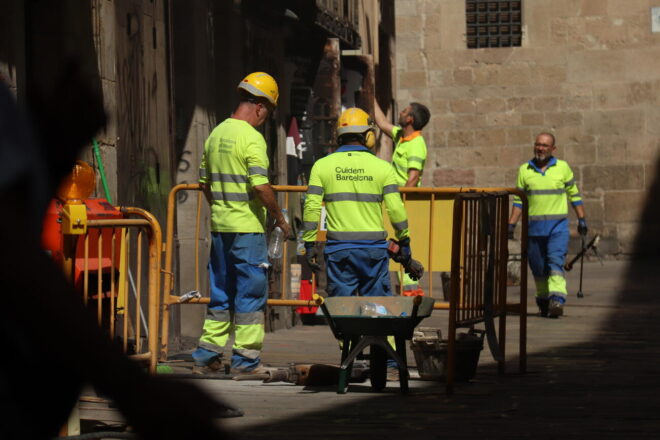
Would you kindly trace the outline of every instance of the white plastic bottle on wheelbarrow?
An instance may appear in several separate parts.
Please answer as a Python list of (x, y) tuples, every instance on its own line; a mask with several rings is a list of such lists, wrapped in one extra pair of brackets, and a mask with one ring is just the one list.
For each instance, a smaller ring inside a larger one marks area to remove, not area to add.
[(385, 306), (377, 303), (368, 302), (360, 305), (360, 316), (368, 316), (372, 317), (385, 316), (389, 315), (389, 312)]

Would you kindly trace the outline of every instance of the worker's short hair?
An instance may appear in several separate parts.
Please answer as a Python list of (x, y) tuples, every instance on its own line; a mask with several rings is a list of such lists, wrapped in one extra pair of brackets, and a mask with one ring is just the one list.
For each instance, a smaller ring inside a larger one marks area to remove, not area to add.
[(343, 135), (342, 135), (337, 138), (338, 144), (340, 146), (349, 144), (355, 141), (359, 142), (361, 145), (366, 146), (366, 141), (364, 135), (359, 133), (348, 133)]
[(425, 105), (415, 102), (410, 103), (411, 110), (410, 114), (413, 118), (413, 123), (412, 125), (414, 130), (420, 130), (428, 124), (430, 117), (430, 111)]
[(541, 132), (535, 137), (537, 138), (542, 135), (549, 136), (552, 140), (552, 146), (555, 146), (556, 142), (555, 136), (551, 133), (547, 132)]
[(270, 109), (273, 109), (273, 105), (271, 104), (269, 100), (263, 97), (256, 96), (242, 89), (239, 89), (239, 102), (241, 103), (246, 102), (255, 104), (260, 103)]

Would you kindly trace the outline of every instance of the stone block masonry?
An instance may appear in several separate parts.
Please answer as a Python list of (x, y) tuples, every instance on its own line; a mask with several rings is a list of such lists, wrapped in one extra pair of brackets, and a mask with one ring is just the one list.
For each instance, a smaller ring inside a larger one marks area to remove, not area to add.
[(593, 230), (604, 233), (608, 253), (635, 253), (635, 237), (652, 227), (654, 206), (660, 205), (660, 196), (654, 189), (659, 188), (660, 114), (657, 105), (660, 88), (660, 35), (650, 32), (650, 4), (645, 0), (616, 1), (588, 0), (523, 0), (523, 47), (482, 49), (467, 49), (465, 34), (465, 1), (406, 0), (396, 7), (397, 47), (397, 95), (398, 101), (427, 97), (432, 118), (424, 133), (432, 160), (427, 162), (426, 184), (437, 186), (514, 186), (517, 166), (530, 158), (535, 134), (547, 130), (557, 137), (557, 156), (568, 161), (573, 169), (586, 202), (587, 215)]

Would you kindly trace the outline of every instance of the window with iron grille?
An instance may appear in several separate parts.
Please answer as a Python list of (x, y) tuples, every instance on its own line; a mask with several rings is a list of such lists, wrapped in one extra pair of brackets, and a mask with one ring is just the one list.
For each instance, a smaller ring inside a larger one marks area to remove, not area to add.
[(467, 44), (468, 48), (508, 47), (521, 46), (522, 34), (522, 21), (521, 6), (522, 0), (466, 0), (466, 24)]

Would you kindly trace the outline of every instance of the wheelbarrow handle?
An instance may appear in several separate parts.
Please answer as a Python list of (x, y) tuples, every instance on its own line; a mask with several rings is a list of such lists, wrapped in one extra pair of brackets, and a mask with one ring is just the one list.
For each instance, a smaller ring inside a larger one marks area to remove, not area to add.
[(422, 297), (420, 296), (415, 296), (413, 301), (413, 305), (412, 316), (413, 319), (417, 317), (419, 306), (421, 305), (422, 301)]
[(313, 294), (313, 299), (316, 303), (321, 309), (325, 317), (332, 332), (336, 339), (341, 339), (341, 337), (338, 333), (336, 326), (332, 317), (326, 305), (323, 297), (317, 294)]

